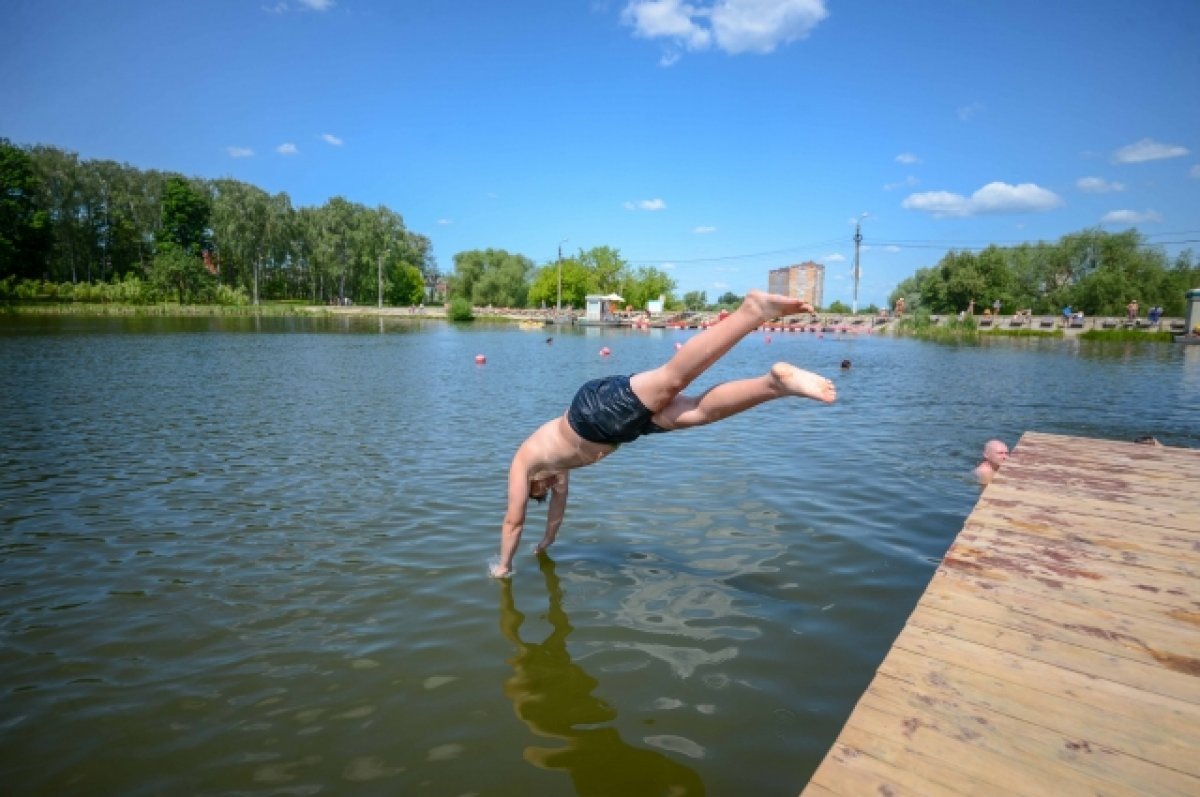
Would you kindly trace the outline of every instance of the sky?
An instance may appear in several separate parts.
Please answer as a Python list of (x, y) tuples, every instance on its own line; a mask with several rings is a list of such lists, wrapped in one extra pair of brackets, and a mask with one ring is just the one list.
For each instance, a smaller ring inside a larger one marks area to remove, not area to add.
[(290, 196), (294, 206), (319, 205), (334, 196), (399, 212), (410, 230), (429, 237), (439, 269), (451, 273), (456, 252), (492, 248), (525, 255), (539, 265), (597, 246), (613, 247), (632, 265), (664, 269), (684, 292), (705, 290), (710, 298), (766, 287), (768, 270), (812, 259), (826, 266), (825, 300), (854, 301), (855, 228), (862, 228), (857, 306), (883, 305), (898, 282), (940, 259), (947, 250), (1054, 239), (1085, 228), (1137, 229), (1169, 255), (1200, 244), (1200, 1), (1008, 0), (999, 3), (970, 0), (533, 0), (120, 0), (0, 0), (0, 135), (19, 145), (44, 144), (100, 159), (203, 178), (230, 177)]

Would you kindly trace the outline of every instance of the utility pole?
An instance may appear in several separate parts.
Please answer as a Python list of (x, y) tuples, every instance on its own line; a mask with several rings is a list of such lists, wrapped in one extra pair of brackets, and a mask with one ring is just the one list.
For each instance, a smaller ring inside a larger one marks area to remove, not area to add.
[(855, 248), (853, 275), (854, 280), (852, 313), (857, 315), (858, 304), (858, 292), (860, 276), (860, 271), (859, 250), (862, 239), (861, 230), (861, 217), (856, 223), (856, 231), (854, 236)]
[(378, 308), (382, 309), (382, 267), (383, 255), (382, 253), (378, 256), (377, 265), (377, 277), (378, 279), (377, 286)]
[(562, 244), (567, 242), (570, 239), (564, 239), (558, 243), (557, 274), (557, 293), (556, 316), (556, 322), (558, 321), (558, 317), (561, 313), (562, 281), (562, 251), (561, 253)]

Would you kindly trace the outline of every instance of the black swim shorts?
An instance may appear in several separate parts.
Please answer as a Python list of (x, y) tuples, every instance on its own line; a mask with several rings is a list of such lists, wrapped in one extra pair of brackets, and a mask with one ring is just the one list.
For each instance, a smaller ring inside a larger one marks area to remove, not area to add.
[(586, 382), (577, 392), (567, 413), (567, 419), (572, 429), (584, 439), (595, 443), (618, 444), (630, 442), (642, 435), (667, 431), (652, 422), (653, 412), (640, 401), (631, 389), (629, 376), (611, 376)]

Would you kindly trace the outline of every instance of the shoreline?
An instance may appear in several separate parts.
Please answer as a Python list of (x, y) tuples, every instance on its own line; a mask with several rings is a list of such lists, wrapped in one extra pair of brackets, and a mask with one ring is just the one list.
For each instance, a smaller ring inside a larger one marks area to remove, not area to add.
[[(390, 307), (287, 304), (237, 305), (203, 305), (54, 302), (7, 302), (0, 306), (1, 314), (39, 316), (71, 315), (84, 316), (237, 317), (327, 316), (446, 320), (450, 316), (445, 306)], [(961, 329), (957, 315), (932, 315), (925, 329), (946, 333), (985, 335), (1076, 338), (1085, 333), (1166, 333), (1181, 337), (1186, 331), (1184, 318), (1164, 317), (1154, 324), (1143, 318), (1132, 322), (1124, 317), (1098, 316), (1076, 319), (1066, 325), (1059, 316), (974, 316), (975, 330)], [(765, 332), (879, 333), (920, 336), (921, 330), (902, 324), (913, 316), (898, 318), (856, 314), (819, 313), (773, 320), (759, 328)], [(570, 323), (556, 322), (554, 309), (534, 309), (475, 307), (474, 320), (524, 324), (537, 323), (547, 326), (589, 324), (576, 310), (564, 312)], [(719, 321), (719, 312), (681, 314), (645, 321), (644, 316), (620, 316), (604, 324), (611, 328), (643, 329), (652, 328), (703, 329)]]

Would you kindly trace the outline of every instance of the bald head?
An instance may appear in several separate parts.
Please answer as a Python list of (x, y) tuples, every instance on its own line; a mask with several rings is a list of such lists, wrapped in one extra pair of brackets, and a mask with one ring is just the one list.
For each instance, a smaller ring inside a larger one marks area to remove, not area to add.
[(983, 460), (997, 470), (1008, 457), (1009, 453), (1008, 446), (1001, 440), (992, 439), (986, 443), (983, 452)]

